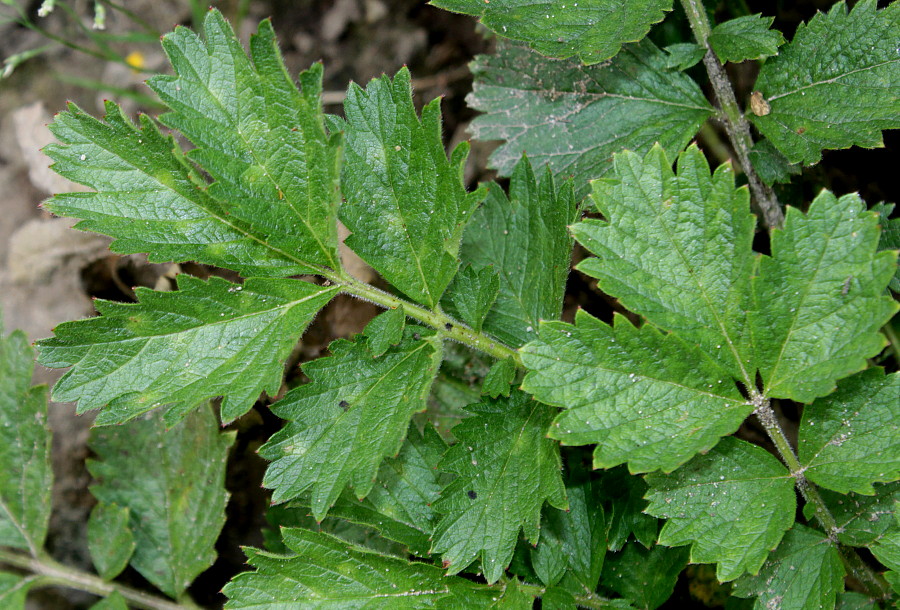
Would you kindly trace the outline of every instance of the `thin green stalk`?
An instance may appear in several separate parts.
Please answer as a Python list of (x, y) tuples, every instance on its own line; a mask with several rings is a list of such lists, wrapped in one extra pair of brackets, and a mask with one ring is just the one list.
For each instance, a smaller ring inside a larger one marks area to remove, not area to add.
[(900, 341), (889, 320), (882, 328), (882, 332), (888, 340), (893, 355), (897, 364), (900, 365)]
[(40, 585), (58, 585), (106, 597), (117, 591), (131, 606), (147, 610), (183, 610), (199, 607), (191, 602), (177, 603), (121, 584), (108, 582), (94, 575), (65, 566), (49, 558), (36, 558), (6, 549), (0, 548), (0, 563), (26, 570), (38, 576)]
[(749, 160), (749, 151), (754, 146), (748, 123), (744, 117), (737, 102), (729, 79), (721, 63), (709, 45), (708, 40), (711, 30), (702, 0), (681, 0), (682, 6), (687, 16), (695, 39), (706, 51), (703, 61), (717, 99), (721, 107), (721, 115), (730, 141), (746, 176), (755, 201), (762, 213), (764, 220), (769, 229), (779, 227), (783, 224), (784, 216), (774, 191), (759, 178)]
[(839, 528), (818, 490), (803, 474), (804, 469), (779, 423), (771, 406), (769, 400), (758, 395), (753, 397), (753, 404), (757, 407), (754, 412), (775, 445), (776, 449), (795, 480), (795, 484), (805, 501), (813, 507), (817, 519), (825, 531), (828, 537), (837, 547), (843, 562), (849, 573), (865, 586), (869, 594), (878, 598), (886, 598), (891, 594), (887, 582), (865, 564), (853, 548), (838, 543)]

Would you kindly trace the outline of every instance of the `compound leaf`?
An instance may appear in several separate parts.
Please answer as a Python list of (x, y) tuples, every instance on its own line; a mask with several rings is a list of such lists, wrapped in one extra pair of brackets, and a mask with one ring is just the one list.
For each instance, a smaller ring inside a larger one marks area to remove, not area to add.
[(514, 391), (508, 399), (485, 399), (465, 409), (473, 415), (452, 429), (459, 442), (449, 449), (440, 463), (441, 470), (459, 475), (442, 492), (434, 507), (442, 516), (435, 529), (433, 551), (441, 554), (450, 574), (459, 573), (480, 556), (482, 573), (490, 584), (497, 581), (511, 560), (520, 529), (534, 545), (538, 540), (542, 505), (546, 502), (557, 508), (566, 509), (567, 504), (558, 445), (545, 436), (554, 411), (520, 391)]
[(477, 267), (492, 265), (499, 278), (499, 291), (494, 306), (482, 324), (485, 331), (514, 346), (520, 346), (536, 336), (539, 321), (543, 319), (557, 319), (561, 316), (563, 296), (570, 266), (572, 243), (567, 227), (576, 218), (576, 204), (570, 181), (557, 188), (549, 170), (539, 182), (528, 159), (523, 156), (512, 171), (509, 198), (497, 184), (491, 185), (483, 205), (476, 211), (464, 236), (462, 259)]
[(644, 158), (628, 151), (615, 155), (613, 171), (604, 179), (593, 182), (595, 207), (607, 220), (586, 220), (571, 227), (575, 238), (597, 257), (584, 259), (576, 268), (599, 280), (598, 286), (637, 314), (697, 345), (736, 378), (749, 385), (753, 382), (747, 333), (744, 333), (753, 263), (751, 251), (755, 222), (750, 210), (747, 188), (736, 189), (731, 165), (721, 165), (712, 175), (702, 152), (694, 145), (679, 156), (677, 175), (660, 146), (655, 146)]
[(431, 0), (431, 4), (447, 10), (478, 17), (482, 24), (501, 36), (526, 43), (543, 55), (564, 59), (577, 55), (580, 61), (586, 64), (595, 64), (615, 56), (624, 43), (641, 40), (648, 32), (652, 24), (659, 22), (672, 7), (672, 0), (582, 0), (573, 3), (566, 0), (495, 0), (489, 3), (482, 0)]
[[(43, 386), (30, 387), (34, 365), (33, 352), (24, 333), (17, 331), (4, 338), (0, 319), (0, 545), (25, 549), (35, 556), (42, 550), (47, 531), (51, 505), (50, 497), (53, 478), (50, 461), (51, 435), (47, 422), (47, 388)], [(9, 587), (24, 586), (27, 580)]]
[(401, 447), (412, 415), (426, 408), (426, 400), (441, 360), (441, 346), (433, 332), (420, 327), (407, 325), (402, 342), (375, 358), (369, 348), (367, 338), (357, 337), (355, 341), (338, 339), (329, 346), (332, 355), (305, 364), (302, 369), (311, 381), (292, 390), (272, 407), (273, 412), (289, 422), (260, 449), (260, 455), (271, 461), (264, 479), (264, 485), (274, 490), (272, 502), (283, 502), (311, 489), (310, 504), (316, 520), (320, 522), (348, 484), (353, 488), (358, 499), (364, 498), (373, 487), (383, 458), (396, 456)]
[(897, 414), (900, 403), (900, 373), (885, 375), (883, 369), (873, 368), (849, 378), (840, 383), (836, 392), (815, 402), (804, 409), (799, 435), (799, 456), (807, 478), (823, 487), (844, 493), (851, 491), (863, 494), (874, 494), (873, 483), (894, 481), (900, 478), (900, 438)]
[(171, 405), (166, 416), (169, 425), (205, 400), (223, 395), (221, 417), (226, 423), (247, 412), (263, 391), (275, 396), (282, 381), (284, 361), (317, 311), (335, 295), (336, 290), (297, 280), (253, 278), (240, 285), (215, 277), (205, 281), (184, 274), (178, 277), (179, 291), (159, 292), (137, 288), (138, 303), (94, 302), (102, 316), (58, 325), (55, 337), (39, 341), (39, 361), (48, 367), (72, 367), (53, 388), (55, 401), (78, 401), (78, 412), (102, 408), (97, 424), (121, 423), (161, 405)]
[(765, 63), (755, 85), (769, 104), (771, 111), (763, 116), (748, 115), (759, 130), (793, 163), (813, 164), (819, 160), (823, 149), (849, 148), (854, 145), (870, 148), (883, 146), (881, 130), (900, 127), (900, 98), (896, 93), (900, 84), (900, 56), (897, 52), (896, 32), (900, 29), (900, 4), (894, 2), (879, 11), (875, 0), (864, 0), (856, 4), (849, 13), (845, 2), (839, 2), (826, 14), (818, 13), (807, 23), (799, 26), (792, 42), (784, 46), (777, 57)]
[(878, 216), (868, 211), (855, 193), (838, 198), (824, 190), (814, 200), (805, 215), (796, 208), (787, 208), (784, 229), (773, 231), (771, 242), (772, 256), (763, 256), (754, 283), (755, 303), (749, 317), (755, 348), (755, 357), (767, 396), (810, 402), (833, 391), (836, 380), (864, 369), (867, 365), (866, 358), (876, 355), (883, 347), (885, 340), (877, 331), (899, 308), (884, 291), (896, 269), (896, 251), (876, 252), (879, 240)]
[(203, 23), (204, 39), (184, 26), (163, 37), (163, 46), (176, 74), (151, 77), (148, 84), (172, 110), (159, 118), (164, 124), (183, 133), (196, 147), (186, 156), (200, 165), (213, 179), (207, 194), (225, 204), (229, 217), (251, 227), (268, 247), (289, 253), (308, 263), (335, 269), (339, 266), (336, 223), (339, 194), (340, 135), (328, 137), (321, 107), (322, 67), (319, 63), (300, 75), (303, 91), (299, 91), (283, 64), (271, 22), (265, 19), (251, 38), (249, 59), (234, 32), (218, 10), (210, 10)]
[(99, 575), (105, 580), (110, 580), (116, 577), (127, 565), (132, 555), (136, 545), (133, 533), (129, 527), (130, 515), (130, 508), (99, 502), (92, 511), (87, 525), (88, 545), (93, 563)]
[(660, 533), (659, 543), (668, 546), (677, 546), (691, 543), (691, 563), (717, 563), (717, 578), (723, 582), (732, 580), (747, 572), (755, 574), (763, 564), (770, 550), (776, 547), (786, 531), (794, 523), (796, 504), (792, 478), (781, 463), (764, 449), (729, 436), (706, 454), (698, 456), (671, 474), (651, 473), (645, 477), (651, 489), (645, 497), (650, 501), (646, 511), (650, 514), (667, 520)]
[(467, 99), (471, 107), (486, 114), (472, 121), (471, 130), (476, 139), (505, 141), (491, 156), (491, 165), (503, 175), (509, 175), (526, 150), (536, 170), (548, 165), (559, 176), (573, 176), (576, 196), (582, 198), (589, 190), (588, 181), (603, 176), (611, 167), (612, 154), (626, 148), (644, 155), (657, 141), (668, 151), (680, 150), (694, 137), (701, 124), (710, 116), (712, 109), (697, 84), (685, 74), (668, 69), (668, 57), (647, 39), (639, 43), (625, 46), (617, 56), (604, 65), (584, 67), (576, 62), (545, 59), (522, 47), (499, 45), (496, 56), (478, 56), (471, 66), (474, 77), (473, 91)]
[(507, 585), (492, 587), (477, 584), (458, 576), (446, 576), (440, 568), (419, 562), (411, 563), (395, 557), (380, 554), (326, 534), (297, 528), (283, 529), (283, 540), (293, 555), (283, 556), (247, 547), (248, 561), (256, 570), (238, 574), (223, 590), (229, 600), (225, 607), (231, 609), (287, 607), (321, 608), (412, 609), (443, 607), (489, 607), (491, 601), (501, 597)]
[(648, 549), (636, 543), (628, 543), (622, 552), (609, 555), (604, 566), (601, 581), (603, 585), (617, 592), (630, 601), (634, 607), (650, 610), (657, 608), (672, 595), (679, 574), (688, 562), (688, 554), (685, 548), (671, 548), (655, 545)]
[(225, 507), (228, 495), (224, 487), (225, 467), (229, 449), (234, 440), (234, 433), (220, 433), (217, 419), (208, 405), (193, 411), (168, 431), (158, 410), (123, 426), (94, 428), (88, 445), (98, 457), (87, 462), (88, 470), (99, 482), (90, 488), (100, 502), (128, 508), (130, 516), (129, 526), (134, 535), (135, 547), (130, 564), (155, 586), (172, 597), (178, 597), (197, 576), (215, 561), (215, 542), (225, 521)]
[(354, 84), (350, 86), (344, 106), (347, 120), (333, 119), (332, 127), (345, 130), (345, 148), (341, 184), (345, 200), (340, 209), (341, 220), (352, 232), (345, 243), (399, 290), (413, 299), (430, 307), (435, 306), (457, 270), (459, 247), (464, 227), (483, 195), (481, 190), (467, 194), (463, 181), (463, 171), (469, 147), (468, 143), (459, 144), (447, 159), (442, 140), (439, 98), (423, 107), (421, 120), (413, 105), (409, 71), (403, 67), (392, 80), (386, 75), (371, 81), (365, 90)]
[(543, 402), (567, 409), (555, 419), (550, 435), (568, 445), (598, 444), (594, 452), (594, 468), (607, 468), (627, 462), (631, 472), (672, 471), (697, 453), (712, 448), (721, 437), (733, 433), (753, 410), (731, 380), (723, 381), (720, 368), (696, 347), (681, 340), (675, 335), (663, 335), (649, 323), (637, 329), (623, 316), (617, 315), (611, 327), (583, 311), (578, 311), (575, 325), (559, 322), (541, 323), (540, 338), (521, 348), (522, 359), (528, 371), (522, 387)]
[(741, 62), (747, 60), (760, 59), (778, 54), (778, 47), (786, 42), (779, 31), (770, 29), (775, 17), (765, 17), (759, 14), (740, 17), (726, 21), (717, 25), (712, 29), (708, 41), (713, 50), (722, 62)]
[(740, 597), (757, 597), (754, 609), (763, 610), (776, 607), (782, 610), (805, 610), (834, 607), (837, 594), (843, 590), (844, 569), (836, 546), (822, 534), (798, 523), (789, 531), (757, 575), (746, 575), (734, 583), (733, 594)]

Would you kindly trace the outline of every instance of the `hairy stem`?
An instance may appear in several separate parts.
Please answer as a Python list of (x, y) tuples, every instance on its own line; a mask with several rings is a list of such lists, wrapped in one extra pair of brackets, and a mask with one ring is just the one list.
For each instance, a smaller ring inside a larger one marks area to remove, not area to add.
[[(621, 608), (621, 606), (608, 599), (586, 590), (583, 594), (573, 595), (577, 606), (585, 608), (602, 610), (609, 608)], [(523, 583), (519, 583), (518, 587), (525, 592), (533, 597), (542, 597), (546, 592), (546, 588), (538, 585)]]
[(106, 597), (117, 591), (131, 606), (148, 610), (181, 610), (198, 607), (191, 602), (178, 603), (117, 583), (108, 582), (96, 576), (61, 564), (47, 557), (39, 558), (0, 548), (0, 563), (26, 570), (38, 576), (40, 585), (58, 585)]
[(817, 519), (825, 531), (828, 537), (837, 547), (843, 562), (849, 573), (865, 587), (868, 594), (878, 598), (887, 598), (891, 593), (886, 581), (865, 564), (853, 548), (838, 543), (840, 529), (817, 488), (803, 474), (804, 469), (779, 423), (769, 401), (761, 396), (755, 396), (753, 402), (757, 407), (754, 412), (775, 445), (778, 452), (794, 479), (797, 488), (806, 502), (812, 505)]
[(744, 117), (736, 100), (732, 86), (723, 66), (707, 42), (711, 29), (702, 0), (681, 0), (682, 6), (687, 16), (695, 39), (706, 51), (703, 61), (716, 97), (721, 107), (721, 116), (729, 139), (746, 176), (755, 201), (762, 213), (765, 224), (771, 229), (783, 225), (784, 216), (774, 191), (760, 179), (749, 160), (749, 151), (754, 146), (748, 123)]

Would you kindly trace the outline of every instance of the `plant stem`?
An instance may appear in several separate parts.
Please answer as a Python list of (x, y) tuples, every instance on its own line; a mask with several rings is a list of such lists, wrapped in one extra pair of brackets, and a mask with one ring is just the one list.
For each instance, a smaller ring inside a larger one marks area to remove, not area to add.
[(796, 486), (805, 501), (813, 506), (817, 519), (824, 529), (828, 537), (837, 548), (844, 564), (850, 574), (866, 587), (868, 594), (878, 598), (887, 598), (890, 594), (890, 590), (886, 582), (867, 565), (862, 560), (853, 548), (838, 543), (838, 535), (841, 531), (816, 487), (803, 474), (804, 468), (797, 457), (777, 419), (768, 399), (758, 395), (753, 397), (753, 402), (757, 407), (754, 412), (766, 431), (795, 481)]
[(753, 145), (749, 126), (738, 105), (729, 79), (721, 63), (708, 43), (711, 28), (703, 4), (701, 0), (681, 0), (682, 6), (687, 16), (694, 36), (698, 43), (707, 50), (703, 59), (711, 84), (721, 108), (726, 132), (746, 176), (755, 201), (762, 213), (765, 224), (771, 229), (783, 225), (784, 216), (774, 191), (759, 178), (749, 160), (749, 152)]
[(882, 331), (888, 340), (895, 359), (897, 364), (900, 365), (900, 341), (889, 320), (882, 328)]
[(195, 604), (188, 602), (181, 604), (120, 584), (105, 581), (94, 575), (65, 566), (47, 557), (36, 558), (6, 549), (0, 548), (0, 563), (27, 570), (40, 577), (40, 583), (44, 585), (59, 585), (105, 597), (117, 591), (131, 606), (148, 610), (183, 610), (187, 608), (198, 608)]
[(433, 327), (445, 336), (502, 360), (512, 357), (518, 368), (523, 368), (520, 356), (516, 350), (498, 341), (472, 329), (442, 312), (428, 309), (397, 297), (347, 275), (340, 275), (332, 272), (323, 274), (331, 282), (341, 287), (342, 291), (389, 309), (402, 307), (406, 315)]
[[(614, 603), (608, 599), (586, 590), (584, 594), (573, 595), (577, 606), (586, 608), (602, 610), (609, 608), (621, 608), (621, 606)], [(518, 587), (525, 592), (533, 597), (541, 597), (546, 593), (546, 588), (541, 586), (525, 583), (519, 583)]]

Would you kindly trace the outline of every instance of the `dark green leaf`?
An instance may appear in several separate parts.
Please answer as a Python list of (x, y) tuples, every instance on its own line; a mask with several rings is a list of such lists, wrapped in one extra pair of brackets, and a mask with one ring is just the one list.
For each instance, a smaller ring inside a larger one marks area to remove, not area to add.
[(329, 345), (332, 356), (320, 358), (304, 365), (303, 370), (311, 381), (292, 390), (272, 407), (273, 412), (289, 422), (260, 449), (260, 455), (271, 461), (264, 479), (264, 485), (274, 490), (273, 503), (289, 500), (311, 489), (310, 505), (317, 520), (321, 520), (348, 484), (353, 488), (358, 499), (364, 498), (373, 487), (376, 475), (384, 458), (398, 455), (412, 414), (422, 411), (441, 358), (440, 344), (433, 332), (420, 327), (406, 325), (402, 342), (376, 359), (368, 349), (368, 341), (360, 336), (354, 342), (340, 339)]
[(827, 14), (818, 13), (806, 24), (801, 24), (792, 41), (781, 49), (779, 56), (765, 63), (755, 84), (770, 106), (771, 112), (763, 116), (748, 116), (758, 128), (792, 163), (814, 164), (819, 160), (823, 149), (848, 148), (855, 145), (871, 148), (883, 146), (881, 130), (900, 127), (900, 97), (896, 93), (900, 84), (900, 56), (897, 52), (897, 32), (900, 28), (900, 3), (894, 2), (879, 11), (875, 0), (862, 0), (849, 13), (845, 2), (836, 3)]
[(471, 265), (464, 265), (459, 271), (450, 285), (445, 299), (447, 311), (475, 329), (480, 331), (485, 318), (496, 300), (500, 289), (500, 278), (492, 266), (486, 266), (476, 271)]
[(480, 556), (482, 573), (490, 584), (497, 581), (510, 561), (521, 529), (532, 544), (538, 543), (541, 508), (545, 501), (560, 509), (567, 509), (566, 494), (560, 471), (561, 465), (558, 445), (545, 436), (554, 411), (517, 390), (509, 399), (484, 399), (481, 403), (467, 407), (472, 416), (462, 421), (453, 431), (459, 442), (448, 450), (440, 464), (440, 469), (459, 475), (443, 492), (433, 508), (443, 515), (435, 530), (433, 551), (441, 554), (450, 574), (457, 574)]
[[(894, 204), (877, 204), (870, 209), (879, 215), (879, 222), (882, 228), (881, 237), (879, 243), (879, 250), (900, 250), (900, 218), (891, 219), (890, 216), (894, 208)], [(900, 266), (899, 264), (889, 285), (891, 289), (896, 293), (900, 293)]]
[(586, 64), (594, 64), (615, 56), (624, 43), (637, 41), (646, 36), (652, 24), (662, 21), (666, 11), (672, 10), (672, 0), (580, 0), (573, 3), (566, 0), (496, 0), (492, 3), (481, 0), (431, 0), (431, 4), (447, 10), (478, 17), (485, 26), (504, 37), (527, 43), (542, 54), (558, 58), (577, 57)]
[(712, 30), (708, 41), (714, 52), (722, 62), (741, 62), (747, 60), (760, 59), (778, 54), (778, 49), (785, 41), (780, 31), (770, 29), (775, 17), (765, 17), (760, 14), (739, 17), (716, 25)]
[(697, 84), (687, 75), (668, 69), (667, 56), (648, 40), (626, 46), (611, 62), (587, 68), (575, 62), (544, 59), (524, 48), (502, 45), (495, 56), (479, 56), (471, 66), (475, 79), (468, 101), (473, 108), (487, 114), (472, 121), (471, 130), (476, 139), (506, 141), (491, 157), (491, 164), (503, 175), (509, 175), (525, 150), (537, 169), (548, 165), (556, 175), (573, 176), (576, 196), (583, 197), (589, 190), (588, 181), (603, 176), (611, 167), (612, 154), (626, 148), (644, 155), (657, 141), (668, 151), (679, 151), (695, 136), (699, 127), (710, 116), (712, 109)]
[(804, 410), (799, 432), (799, 456), (807, 478), (823, 487), (844, 493), (851, 491), (864, 494), (874, 494), (872, 483), (896, 481), (900, 476), (900, 423), (898, 419), (898, 406), (900, 402), (900, 373), (885, 375), (883, 369), (871, 368), (841, 382), (836, 392), (809, 405)]
[(875, 557), (891, 570), (895, 572), (893, 576), (890, 576), (890, 571), (886, 576), (894, 589), (896, 590), (900, 581), (896, 572), (900, 571), (900, 499), (895, 498), (893, 505), (893, 515), (894, 521), (884, 535), (879, 538), (870, 548)]
[[(886, 485), (875, 485), (875, 495), (860, 495), (855, 493), (841, 494), (824, 489), (818, 490), (836, 522), (839, 542), (846, 545), (860, 547), (872, 545), (884, 536), (895, 525), (894, 512), (894, 503), (900, 500), (900, 481)], [(804, 508), (804, 515), (811, 520), (815, 514), (814, 506), (808, 503)]]
[(498, 360), (492, 366), (484, 380), (482, 387), (482, 394), (496, 398), (501, 395), (508, 397), (510, 394), (510, 387), (515, 378), (516, 372), (516, 365), (511, 357), (505, 360)]
[(698, 456), (671, 474), (652, 473), (645, 477), (649, 485), (647, 513), (667, 520), (660, 533), (659, 543), (668, 546), (677, 546), (692, 543), (690, 557), (692, 563), (717, 563), (717, 578), (723, 582), (732, 580), (747, 572), (755, 574), (763, 564), (770, 550), (776, 546), (794, 522), (796, 506), (793, 477), (777, 459), (762, 448), (729, 436), (706, 454)]
[(63, 324), (55, 328), (56, 336), (39, 342), (41, 364), (51, 367), (73, 366), (53, 388), (55, 401), (78, 401), (78, 413), (102, 407), (97, 424), (121, 423), (162, 405), (171, 405), (166, 416), (169, 426), (194, 407), (211, 398), (222, 395), (222, 419), (227, 422), (247, 412), (263, 391), (275, 396), (283, 378), (283, 364), (313, 316), (336, 294), (336, 289), (290, 279), (251, 279), (240, 286), (213, 276), (207, 282), (184, 274), (178, 277), (179, 291), (159, 292), (137, 288), (138, 304), (94, 301), (102, 316)]
[(664, 335), (649, 323), (637, 329), (624, 317), (617, 315), (612, 327), (580, 310), (576, 315), (576, 325), (559, 322), (541, 324), (540, 339), (521, 348), (522, 360), (529, 371), (522, 387), (544, 403), (567, 409), (556, 418), (549, 434), (569, 445), (597, 444), (594, 454), (594, 467), (607, 468), (627, 462), (631, 472), (672, 471), (698, 453), (714, 446), (720, 437), (733, 433), (753, 410), (730, 380), (723, 382), (721, 369), (695, 346), (682, 341), (674, 334)]
[(90, 610), (128, 610), (128, 606), (125, 598), (114, 590), (111, 594), (102, 600), (91, 606)]
[(668, 55), (666, 62), (668, 68), (679, 70), (686, 70), (700, 62), (705, 54), (705, 49), (696, 43), (677, 43), (668, 46), (664, 49)]
[(844, 569), (836, 546), (820, 533), (797, 523), (787, 534), (757, 575), (746, 575), (734, 584), (733, 594), (742, 597), (757, 597), (754, 607), (761, 610), (776, 607), (780, 610), (805, 610), (815, 608), (833, 608), (837, 594), (843, 589)]
[[(35, 556), (41, 553), (46, 535), (51, 505), (50, 497), (53, 478), (50, 461), (51, 436), (47, 421), (47, 388), (43, 386), (30, 387), (34, 365), (33, 352), (24, 333), (18, 330), (5, 338), (0, 318), (0, 545), (26, 549)], [(26, 586), (24, 582), (9, 587)]]
[[(269, 247), (311, 264), (338, 269), (337, 222), (340, 136), (327, 137), (320, 100), (323, 67), (319, 63), (299, 76), (304, 89), (299, 92), (283, 63), (270, 21), (263, 21), (250, 43), (250, 59), (219, 10), (210, 10), (203, 23), (204, 38), (181, 26), (163, 38), (163, 44), (176, 76), (155, 76), (147, 83), (173, 111), (161, 116), (162, 123), (183, 133), (196, 147), (187, 154), (215, 180), (208, 190), (209, 196), (225, 204), (229, 217), (249, 227)], [(247, 252), (244, 263), (255, 260)]]
[(390, 309), (377, 316), (366, 325), (364, 332), (368, 339), (368, 347), (373, 356), (377, 358), (383, 354), (392, 346), (398, 345), (402, 339), (406, 320), (406, 316), (402, 306), (394, 309)]
[(847, 195), (838, 199), (828, 191), (821, 191), (805, 214), (794, 208), (787, 208), (784, 229), (773, 231), (771, 244), (772, 256), (763, 256), (754, 282), (755, 304), (749, 317), (755, 345), (756, 360), (767, 396), (810, 402), (833, 391), (837, 380), (867, 367), (866, 358), (876, 355), (884, 347), (885, 339), (877, 330), (898, 310), (897, 304), (884, 291), (896, 268), (896, 252), (876, 252), (879, 236), (877, 215), (867, 212), (858, 195)]
[(224, 487), (225, 468), (228, 451), (234, 440), (234, 433), (220, 433), (218, 422), (209, 406), (191, 411), (179, 424), (167, 430), (158, 410), (123, 426), (94, 428), (89, 444), (98, 458), (87, 462), (89, 471), (99, 482), (90, 489), (101, 502), (129, 508), (130, 524), (136, 546), (130, 564), (154, 585), (170, 596), (178, 597), (197, 575), (209, 567), (216, 557), (214, 545), (225, 520), (225, 507), (228, 496)]
[(664, 603), (672, 594), (679, 574), (688, 562), (688, 553), (686, 548), (668, 548), (656, 545), (648, 549), (636, 543), (628, 543), (620, 553), (611, 554), (607, 557), (602, 576), (602, 585), (615, 591), (630, 601), (637, 608), (652, 610)]
[(835, 610), (880, 610), (880, 606), (874, 602), (865, 594), (854, 592), (843, 592), (838, 595), (836, 601)]
[(766, 184), (772, 185), (776, 183), (789, 183), (792, 176), (801, 174), (802, 170), (799, 164), (791, 164), (773, 145), (770, 140), (764, 139), (755, 143), (749, 153), (749, 157), (754, 169)]
[(24, 576), (7, 572), (0, 572), (0, 603), (5, 610), (25, 610), (26, 598), (28, 593), (33, 586), (38, 583), (38, 576)]
[(575, 220), (576, 206), (571, 183), (567, 182), (557, 188), (548, 170), (539, 182), (527, 158), (522, 157), (513, 169), (508, 198), (497, 184), (490, 185), (485, 202), (476, 212), (465, 234), (462, 259), (476, 267), (491, 265), (499, 275), (499, 293), (494, 307), (484, 322), (484, 330), (514, 346), (520, 346), (536, 336), (539, 321), (543, 319), (559, 319), (566, 282), (569, 273), (572, 245), (567, 226)]
[(99, 575), (105, 580), (110, 580), (116, 577), (127, 565), (132, 555), (136, 545), (133, 534), (129, 526), (130, 516), (130, 508), (99, 502), (92, 511), (87, 525), (88, 547), (95, 567)]
[(643, 512), (647, 506), (644, 496), (648, 488), (643, 477), (630, 474), (623, 465), (604, 472), (601, 482), (601, 495), (611, 503), (606, 515), (609, 523), (608, 542), (608, 550), (619, 552), (631, 535), (645, 547), (649, 548), (657, 541), (659, 523), (657, 519)]
[(345, 242), (388, 281), (409, 297), (430, 307), (435, 306), (457, 270), (460, 239), (473, 210), (483, 196), (483, 192), (466, 193), (463, 181), (463, 171), (469, 147), (468, 143), (459, 144), (447, 159), (442, 140), (439, 98), (426, 105), (419, 120), (413, 105), (409, 71), (403, 67), (392, 80), (386, 75), (371, 81), (366, 89), (351, 84), (344, 106), (347, 122), (334, 121), (347, 132), (341, 183), (345, 200), (340, 209), (341, 219), (353, 233)]

